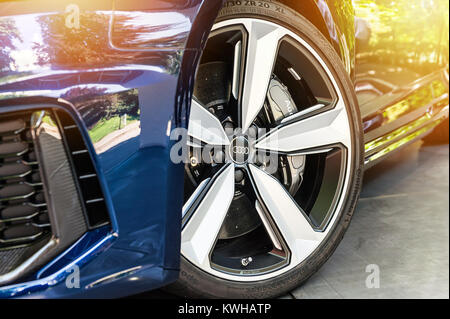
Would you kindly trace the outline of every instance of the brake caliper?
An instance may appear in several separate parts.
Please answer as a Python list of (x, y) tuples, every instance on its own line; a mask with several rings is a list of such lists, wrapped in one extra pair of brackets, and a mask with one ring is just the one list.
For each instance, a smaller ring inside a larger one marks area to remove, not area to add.
[[(274, 75), (273, 76), (269, 84), (269, 88), (267, 96), (268, 102), (268, 108), (270, 108), (270, 112), (273, 116), (273, 120), (277, 125), (284, 119), (298, 112), (298, 109), (287, 87)], [(281, 161), (281, 167), (284, 184), (292, 195), (295, 195), (300, 187), (303, 179), (303, 174), (305, 167), (305, 156), (301, 155), (295, 156), (286, 156), (284, 160)]]
[(297, 113), (297, 108), (286, 86), (280, 82), (276, 76), (273, 76), (270, 82), (268, 93), (269, 106), (272, 112), (275, 122), (279, 122), (285, 118)]

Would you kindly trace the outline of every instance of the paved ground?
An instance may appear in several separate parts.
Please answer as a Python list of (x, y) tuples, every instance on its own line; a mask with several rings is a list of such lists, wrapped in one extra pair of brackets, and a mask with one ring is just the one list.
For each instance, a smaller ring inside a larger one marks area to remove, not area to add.
[[(358, 206), (346, 235), (334, 254), (322, 268), (306, 284), (292, 292), (283, 298), (449, 298), (449, 145), (424, 146), (422, 142), (417, 142), (381, 163), (366, 172), (364, 186)], [(380, 273), (380, 288), (366, 289), (366, 278), (372, 274), (366, 272), (367, 265), (377, 265)], [(141, 298), (171, 298), (169, 295), (157, 291), (137, 296)]]
[[(346, 235), (334, 254), (319, 272), (312, 277), (305, 285), (293, 291), (287, 298), (449, 298), (449, 145), (422, 146), (422, 142), (417, 142), (366, 172), (364, 186), (358, 206)], [(372, 273), (366, 273), (366, 267), (373, 264), (378, 265), (380, 273), (380, 289), (366, 289), (366, 278)]]

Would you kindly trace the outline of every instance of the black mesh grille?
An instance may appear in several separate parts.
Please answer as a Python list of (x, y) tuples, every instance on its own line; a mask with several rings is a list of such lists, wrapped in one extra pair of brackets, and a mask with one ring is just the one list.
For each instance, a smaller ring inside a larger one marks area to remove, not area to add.
[[(86, 231), (111, 223), (104, 196), (92, 159), (78, 126), (68, 113), (57, 107), (36, 110), (30, 106), (30, 110), (0, 115), (0, 286), (16, 281), (36, 270), (66, 249), (82, 236)], [(31, 265), (20, 268), (32, 255), (36, 261)]]
[(9, 117), (0, 117), (0, 249), (20, 245), (33, 243), (50, 233), (50, 225), (39, 166), (35, 153), (35, 146), (32, 138), (29, 113), (21, 116)]
[(110, 223), (109, 215), (105, 201), (104, 195), (100, 185), (96, 171), (89, 152), (79, 129), (77, 125), (69, 114), (60, 110), (56, 110), (55, 112), (59, 122), (71, 161), (74, 173), (77, 178), (77, 184), (79, 188), (80, 194), (86, 213), (88, 223), (90, 228), (98, 227)]

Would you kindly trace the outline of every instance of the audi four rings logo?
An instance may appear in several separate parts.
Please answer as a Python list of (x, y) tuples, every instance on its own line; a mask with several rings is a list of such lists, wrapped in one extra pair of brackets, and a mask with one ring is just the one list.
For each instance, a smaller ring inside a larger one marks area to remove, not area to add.
[(235, 146), (233, 148), (233, 152), (236, 154), (244, 155), (248, 155), (249, 153), (249, 147), (245, 147)]

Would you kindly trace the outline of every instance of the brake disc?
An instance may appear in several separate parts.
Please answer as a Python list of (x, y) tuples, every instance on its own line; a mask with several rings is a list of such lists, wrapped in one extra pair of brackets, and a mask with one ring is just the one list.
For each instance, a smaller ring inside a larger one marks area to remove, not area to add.
[[(274, 75), (273, 75), (270, 83), (267, 97), (268, 103), (265, 107), (269, 109), (273, 121), (278, 124), (284, 119), (298, 112), (298, 110), (287, 87)], [(283, 183), (289, 191), (292, 196), (296, 194), (301, 185), (305, 164), (306, 156), (286, 156), (285, 160), (281, 163), (282, 168)]]
[[(229, 111), (223, 107), (228, 104), (230, 97), (231, 80), (227, 72), (226, 62), (210, 62), (203, 64), (199, 67), (194, 93), (195, 98), (203, 104), (209, 111), (217, 116), (224, 126), (231, 123)], [(235, 195), (218, 236), (218, 239), (233, 239), (252, 232), (261, 225), (261, 220), (252, 202), (242, 190), (249, 185), (245, 185), (246, 181), (236, 180), (236, 190)], [(287, 88), (274, 74), (268, 89), (265, 111), (269, 114), (270, 124), (278, 124), (285, 118), (297, 112), (298, 110)], [(300, 187), (305, 166), (305, 156), (286, 156), (282, 156), (282, 162), (280, 166), (280, 170), (277, 175), (293, 196)], [(198, 164), (194, 154), (200, 150), (191, 149), (192, 161), (186, 167), (187, 174), (195, 187), (200, 183), (203, 175), (202, 171), (209, 170), (208, 164)]]

